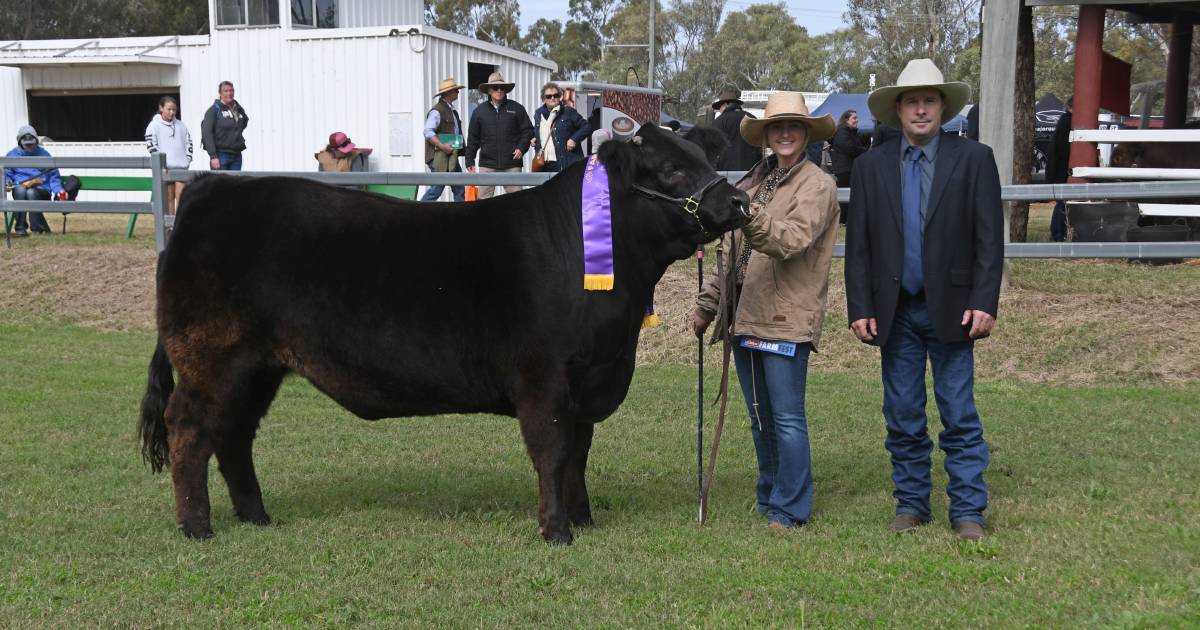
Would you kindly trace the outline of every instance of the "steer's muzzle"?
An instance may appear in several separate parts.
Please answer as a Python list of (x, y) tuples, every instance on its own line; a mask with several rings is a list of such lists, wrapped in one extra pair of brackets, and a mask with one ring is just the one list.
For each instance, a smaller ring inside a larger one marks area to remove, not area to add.
[(748, 221), (751, 215), (749, 204), (750, 200), (748, 195), (744, 191), (737, 189), (731, 199), (731, 203), (736, 211), (746, 220)]

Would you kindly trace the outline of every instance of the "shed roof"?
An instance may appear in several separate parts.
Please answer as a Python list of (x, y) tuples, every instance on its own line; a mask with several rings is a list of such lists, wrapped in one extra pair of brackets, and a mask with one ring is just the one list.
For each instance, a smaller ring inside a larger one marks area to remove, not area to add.
[(1158, 23), (1171, 23), (1178, 17), (1189, 18), (1193, 23), (1200, 22), (1200, 1), (1126, 0), (1025, 0), (1025, 6), (1103, 6), (1108, 9), (1123, 11), (1136, 15), (1144, 21)]

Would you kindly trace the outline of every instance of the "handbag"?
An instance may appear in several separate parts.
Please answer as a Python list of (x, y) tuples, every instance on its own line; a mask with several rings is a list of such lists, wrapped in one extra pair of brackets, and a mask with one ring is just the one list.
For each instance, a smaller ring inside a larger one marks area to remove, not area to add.
[[(531, 162), (531, 172), (541, 172), (545, 167), (544, 148), (536, 153)], [(551, 122), (549, 131), (546, 142), (553, 142), (553, 135), (554, 127), (557, 123), (559, 118), (559, 114), (555, 114), (553, 121)], [(543, 142), (543, 147), (546, 145)]]

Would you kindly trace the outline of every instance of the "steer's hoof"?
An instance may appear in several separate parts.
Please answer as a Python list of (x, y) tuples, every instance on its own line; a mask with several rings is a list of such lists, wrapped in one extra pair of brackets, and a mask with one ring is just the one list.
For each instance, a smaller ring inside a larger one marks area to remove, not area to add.
[(260, 526), (267, 526), (271, 524), (271, 520), (268, 514), (264, 511), (255, 511), (244, 514), (235, 510), (236, 514), (240, 521)]
[(201, 540), (206, 540), (212, 538), (214, 534), (210, 526), (207, 522), (185, 522), (178, 525), (188, 539)]
[(570, 545), (573, 541), (573, 537), (569, 529), (565, 527), (558, 531), (543, 531), (542, 534), (545, 542), (551, 545)]

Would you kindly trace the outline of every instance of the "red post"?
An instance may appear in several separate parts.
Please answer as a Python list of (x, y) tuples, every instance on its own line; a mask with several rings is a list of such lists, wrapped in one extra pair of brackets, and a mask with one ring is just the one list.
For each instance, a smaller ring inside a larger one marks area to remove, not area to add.
[(1165, 91), (1164, 116), (1164, 128), (1182, 128), (1186, 118), (1186, 101), (1188, 85), (1189, 65), (1193, 36), (1193, 26), (1191, 21), (1177, 16), (1173, 21), (1169, 43)]
[[(1074, 92), (1072, 119), (1072, 129), (1097, 129), (1101, 90), (1102, 44), (1105, 8), (1097, 5), (1085, 5), (1080, 7), (1076, 40)], [(1097, 167), (1097, 152), (1095, 142), (1073, 142), (1071, 146), (1069, 161), (1069, 173), (1076, 167)], [(1074, 183), (1087, 181), (1069, 175), (1068, 182)]]

